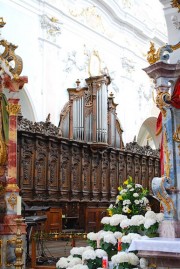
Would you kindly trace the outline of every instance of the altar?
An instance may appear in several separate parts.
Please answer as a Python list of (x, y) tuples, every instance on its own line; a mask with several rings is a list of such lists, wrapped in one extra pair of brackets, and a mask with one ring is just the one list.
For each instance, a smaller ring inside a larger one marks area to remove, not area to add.
[(138, 251), (138, 254), (139, 258), (144, 258), (148, 259), (148, 266), (149, 268), (156, 267), (165, 267), (176, 268), (180, 268), (180, 238), (168, 238), (159, 237), (155, 238), (149, 238), (133, 240), (128, 250), (129, 251)]

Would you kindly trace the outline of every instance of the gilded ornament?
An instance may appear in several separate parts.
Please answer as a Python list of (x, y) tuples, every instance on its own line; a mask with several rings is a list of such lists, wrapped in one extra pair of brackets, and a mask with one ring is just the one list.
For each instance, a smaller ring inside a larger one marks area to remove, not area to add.
[(4, 165), (6, 164), (7, 156), (7, 148), (4, 140), (2, 136), (1, 131), (0, 132), (0, 176), (3, 176), (4, 174)]
[(3, 20), (3, 17), (0, 17), (0, 28), (4, 27), (5, 23), (6, 24)]
[(177, 128), (177, 129), (173, 135), (173, 137), (174, 141), (179, 142), (180, 142), (180, 124)]
[(7, 193), (9, 191), (19, 191), (19, 188), (17, 184), (11, 183), (9, 184), (7, 184), (6, 189)]
[(10, 102), (6, 108), (10, 116), (16, 116), (21, 110), (21, 106), (18, 104), (12, 104)]
[(165, 160), (164, 169), (166, 173), (166, 177), (169, 178), (170, 178), (170, 167), (171, 169), (170, 160), (170, 152), (167, 145), (167, 133), (165, 130), (164, 137), (164, 148)]
[(20, 75), (22, 71), (23, 65), (23, 63), (21, 57), (15, 54), (15, 50), (19, 47), (7, 41), (2, 39), (0, 42), (0, 46), (1, 45), (5, 48), (3, 52), (0, 56), (4, 59), (8, 61), (8, 63), (12, 61), (14, 62), (14, 65), (13, 69), (11, 66), (10, 71), (10, 72), (15, 75), (15, 74)]
[[(151, 65), (161, 60), (162, 61), (167, 61), (169, 58), (169, 54), (170, 52), (171, 53), (175, 50), (179, 49), (180, 47), (180, 42), (174, 45), (165, 44), (165, 45), (161, 47), (156, 51), (155, 46), (153, 42), (150, 42), (150, 48), (147, 54), (147, 60)], [(169, 52), (168, 53), (164, 53), (167, 52)]]
[(167, 107), (170, 105), (166, 102), (169, 101), (170, 101), (171, 97), (169, 93), (168, 92), (164, 92), (158, 91), (156, 98), (156, 103), (157, 107), (161, 110), (163, 116), (166, 117), (166, 111), (165, 107)]
[(17, 195), (15, 193), (11, 193), (8, 199), (8, 202), (14, 211), (14, 208), (17, 204)]
[(174, 8), (178, 8), (178, 12), (180, 12), (180, 1), (178, 0), (171, 0), (171, 6)]

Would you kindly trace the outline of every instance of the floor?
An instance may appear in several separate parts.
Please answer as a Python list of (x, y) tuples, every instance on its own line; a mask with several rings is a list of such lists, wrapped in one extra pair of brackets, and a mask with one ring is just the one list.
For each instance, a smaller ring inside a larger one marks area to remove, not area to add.
[[(37, 258), (37, 265), (55, 265), (57, 261), (58, 261), (60, 257), (67, 257), (70, 255), (70, 251), (72, 248), (72, 240), (64, 239), (58, 239), (58, 240), (39, 242), (37, 244), (36, 256)], [(77, 239), (75, 241), (75, 246), (79, 247), (80, 246), (87, 246), (87, 240)], [(26, 268), (28, 269), (31, 268), (31, 244), (30, 242), (29, 253), (29, 257), (27, 260), (27, 264)]]

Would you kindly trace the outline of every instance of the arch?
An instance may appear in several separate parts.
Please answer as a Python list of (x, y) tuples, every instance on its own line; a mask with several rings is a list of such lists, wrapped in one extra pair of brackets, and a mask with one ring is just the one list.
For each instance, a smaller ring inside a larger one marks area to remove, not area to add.
[(143, 123), (140, 128), (137, 139), (137, 143), (141, 146), (145, 146), (148, 142), (153, 149), (158, 149), (160, 144), (160, 135), (158, 136), (156, 136), (156, 124), (157, 118), (155, 117), (148, 117)]

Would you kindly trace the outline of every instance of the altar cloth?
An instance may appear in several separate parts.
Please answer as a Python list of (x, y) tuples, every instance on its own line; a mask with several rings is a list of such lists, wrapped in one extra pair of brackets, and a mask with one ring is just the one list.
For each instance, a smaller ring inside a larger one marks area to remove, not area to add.
[(158, 238), (153, 238), (139, 239), (133, 240), (128, 250), (129, 251), (133, 251), (137, 250), (142, 251), (156, 251), (165, 252), (180, 253), (180, 238), (168, 238), (156, 237)]

